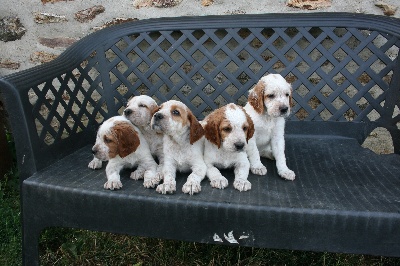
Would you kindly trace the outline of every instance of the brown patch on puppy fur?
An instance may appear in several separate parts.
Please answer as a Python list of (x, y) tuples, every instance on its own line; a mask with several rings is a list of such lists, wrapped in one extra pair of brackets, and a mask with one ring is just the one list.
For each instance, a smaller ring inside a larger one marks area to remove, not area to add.
[(252, 90), (249, 94), (248, 98), (248, 102), (252, 105), (255, 111), (261, 114), (264, 112), (264, 86), (262, 81), (259, 81)]
[(220, 148), (222, 140), (222, 136), (220, 134), (220, 130), (221, 130), (220, 126), (223, 120), (227, 121), (225, 115), (225, 107), (216, 110), (212, 113), (210, 115), (207, 120), (207, 123), (204, 128), (205, 132), (205, 136), (207, 140), (216, 145)]
[(116, 157), (118, 155), (123, 158), (132, 153), (137, 149), (140, 144), (138, 133), (134, 129), (132, 125), (128, 122), (116, 122), (111, 129), (111, 133), (104, 136), (104, 141), (109, 148), (109, 159)]
[[(197, 119), (189, 109), (180, 107), (176, 105), (172, 105), (170, 110), (172, 119), (181, 123), (184, 125), (188, 124), (189, 126), (190, 124), (190, 144), (192, 144), (199, 140), (203, 135), (204, 137), (204, 130), (200, 123), (199, 123)], [(175, 115), (173, 111), (178, 111), (180, 115)]]
[(192, 144), (199, 140), (204, 134), (205, 133), (203, 128), (197, 119), (190, 110), (188, 113), (188, 119), (190, 123), (190, 144)]
[(248, 144), (248, 140), (252, 138), (255, 132), (255, 129), (253, 121), (249, 115), (247, 113), (243, 107), (239, 106), (243, 112), (244, 112), (248, 123), (248, 127), (246, 139), (246, 140)]
[[(205, 132), (205, 136), (207, 140), (216, 145), (220, 148), (222, 142), (227, 136), (227, 135), (231, 133), (222, 129), (231, 127), (230, 121), (225, 117), (226, 106), (216, 110), (212, 113), (211, 113), (207, 119), (207, 123), (204, 128)], [(242, 125), (248, 127), (246, 134), (246, 138), (247, 144), (249, 139), (253, 137), (255, 130), (254, 124), (250, 116), (246, 112), (244, 108), (240, 106), (229, 105), (226, 107), (233, 109), (236, 107), (240, 108), (244, 113), (246, 117), (248, 125)]]
[[(187, 113), (185, 109), (180, 107), (176, 105), (172, 105), (170, 110), (172, 119), (181, 123), (184, 125), (188, 123), (188, 116), (184, 114), (186, 114)], [(179, 113), (179, 115), (174, 115), (174, 111), (178, 111)]]
[[(220, 136), (220, 143), (224, 141), (228, 136), (231, 132), (232, 128), (230, 121), (227, 119), (223, 119), (220, 123), (218, 128), (218, 132)], [(228, 131), (224, 130), (227, 129), (228, 129)]]

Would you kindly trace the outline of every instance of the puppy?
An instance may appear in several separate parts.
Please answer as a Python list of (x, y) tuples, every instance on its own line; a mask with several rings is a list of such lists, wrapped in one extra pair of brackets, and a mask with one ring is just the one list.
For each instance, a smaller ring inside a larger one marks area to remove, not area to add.
[(201, 123), (205, 131), (205, 137), (204, 160), (207, 166), (207, 175), (210, 180), (211, 186), (216, 188), (223, 189), (228, 185), (228, 181), (220, 172), (217, 168), (224, 168), (234, 167), (235, 179), (233, 184), (234, 188), (240, 191), (246, 191), (251, 189), (251, 183), (247, 180), (250, 167), (250, 163), (246, 152), (249, 140), (253, 137), (254, 131), (254, 125), (252, 120), (242, 107), (236, 105), (231, 103), (214, 111), (205, 118)]
[(185, 104), (176, 100), (171, 100), (162, 104), (157, 112), (153, 116), (151, 122), (152, 129), (164, 132), (163, 143), (164, 161), (163, 174), (164, 180), (163, 184), (158, 185), (156, 190), (163, 194), (176, 192), (176, 170), (186, 172), (191, 170), (191, 174), (188, 176), (187, 180), (182, 189), (183, 193), (193, 194), (201, 191), (200, 183), (205, 177), (207, 168), (203, 160), (204, 140), (204, 130), (196, 118)]
[[(159, 164), (158, 168), (158, 172), (161, 172), (164, 160), (163, 147), (163, 134), (152, 129), (150, 124), (151, 122), (151, 118), (158, 108), (158, 106), (154, 99), (146, 95), (141, 95), (139, 96), (135, 96), (130, 99), (124, 112), (124, 116), (131, 122), (136, 126), (137, 126), (145, 138), (149, 146), (151, 154), (158, 159)], [(162, 178), (160, 176), (160, 181)]]
[(295, 173), (287, 167), (285, 155), (285, 144), (284, 135), (285, 119), (290, 113), (290, 102), (292, 89), (290, 84), (279, 74), (268, 74), (260, 79), (260, 81), (249, 92), (248, 101), (244, 108), (253, 120), (255, 128), (255, 140), (260, 156), (275, 160), (278, 172), (281, 177), (288, 180), (295, 180)]
[(151, 187), (155, 185), (153, 180), (156, 180), (156, 171), (157, 165), (152, 156), (150, 150), (144, 137), (138, 129), (129, 121), (125, 117), (119, 116), (115, 116), (105, 121), (100, 127), (98, 131), (95, 144), (92, 149), (92, 151), (96, 159), (102, 161), (108, 161), (106, 168), (107, 181), (103, 188), (112, 190), (122, 188), (119, 172), (124, 168), (137, 166), (137, 169), (129, 176), (136, 180), (144, 178), (144, 187)]

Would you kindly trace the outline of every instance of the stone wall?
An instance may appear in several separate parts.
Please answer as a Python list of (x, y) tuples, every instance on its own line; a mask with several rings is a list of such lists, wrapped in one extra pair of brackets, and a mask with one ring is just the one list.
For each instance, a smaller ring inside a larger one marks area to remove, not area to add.
[(396, 0), (385, 0), (385, 2), (372, 0), (272, 0), (255, 1), (241, 0), (122, 0), (117, 1), (97, 0), (2, 0), (0, 8), (0, 76), (5, 75), (41, 64), (55, 58), (70, 45), (77, 40), (97, 30), (107, 26), (128, 21), (159, 17), (245, 14), (299, 12), (347, 12), (385, 14), (400, 18), (400, 11), (395, 12), (400, 3)]

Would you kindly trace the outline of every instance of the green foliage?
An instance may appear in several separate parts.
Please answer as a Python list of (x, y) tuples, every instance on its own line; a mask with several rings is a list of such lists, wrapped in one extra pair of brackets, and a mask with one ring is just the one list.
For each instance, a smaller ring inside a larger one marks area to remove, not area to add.
[(390, 258), (359, 255), (281, 250), (276, 250), (256, 248), (193, 243), (118, 235), (114, 234), (68, 229), (53, 229), (47, 229), (41, 238), (41, 260), (44, 265), (149, 265), (249, 265), (376, 265), (400, 265), (400, 258)]
[(16, 162), (16, 151), (14, 142), (11, 132), (10, 132), (6, 130), (6, 137), (9, 149), (10, 150), (13, 157), (13, 161)]
[(10, 171), (0, 182), (0, 257), (0, 265), (21, 265), (22, 261), (21, 256), (21, 239), (22, 235), (21, 230), (21, 224), (20, 220), (21, 218), (18, 183), (18, 177), (15, 171)]

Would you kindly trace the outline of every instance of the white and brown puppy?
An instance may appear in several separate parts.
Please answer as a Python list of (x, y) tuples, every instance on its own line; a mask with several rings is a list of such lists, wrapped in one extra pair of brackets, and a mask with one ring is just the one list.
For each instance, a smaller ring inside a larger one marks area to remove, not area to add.
[(204, 140), (204, 130), (196, 118), (186, 105), (179, 101), (171, 100), (162, 104), (157, 112), (153, 116), (151, 123), (153, 129), (161, 131), (164, 133), (163, 143), (164, 161), (163, 174), (164, 182), (157, 186), (157, 191), (164, 194), (176, 192), (176, 171), (187, 172), (191, 171), (182, 189), (183, 193), (193, 194), (201, 191), (201, 187), (200, 183), (205, 177), (207, 168), (203, 160)]
[(101, 161), (108, 161), (106, 168), (107, 181), (104, 185), (104, 189), (119, 189), (123, 186), (120, 180), (120, 171), (124, 168), (137, 166), (137, 169), (131, 173), (130, 177), (136, 180), (144, 178), (144, 186), (151, 187), (155, 185), (157, 165), (152, 156), (150, 150), (144, 137), (138, 129), (128, 120), (122, 116), (115, 116), (105, 121), (100, 127), (97, 133), (96, 142), (92, 149), (95, 158)]
[(279, 176), (290, 181), (295, 179), (295, 173), (287, 167), (285, 153), (285, 142), (284, 137), (285, 119), (290, 113), (290, 101), (292, 90), (291, 85), (279, 74), (268, 74), (260, 79), (258, 83), (249, 91), (248, 102), (244, 108), (253, 120), (255, 127), (255, 139), (260, 156), (276, 160), (276, 164)]
[(242, 107), (231, 103), (214, 111), (205, 118), (201, 123), (205, 131), (205, 139), (204, 160), (207, 166), (207, 175), (210, 180), (211, 186), (217, 188), (222, 189), (228, 186), (228, 180), (222, 175), (218, 169), (234, 168), (235, 179), (233, 184), (234, 188), (240, 191), (246, 191), (251, 189), (251, 183), (247, 180), (250, 167), (250, 163), (246, 152), (249, 140), (253, 137), (254, 131), (254, 125), (252, 120)]
[[(151, 122), (151, 118), (158, 108), (158, 106), (154, 99), (146, 95), (142, 95), (138, 96), (135, 96), (130, 99), (124, 112), (124, 116), (136, 126), (138, 127), (145, 138), (149, 146), (151, 154), (158, 159), (159, 164), (158, 168), (161, 173), (164, 158), (163, 149), (163, 136), (162, 132), (158, 132), (152, 129), (150, 124)], [(162, 179), (160, 176), (160, 180)]]

